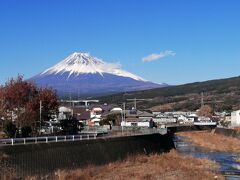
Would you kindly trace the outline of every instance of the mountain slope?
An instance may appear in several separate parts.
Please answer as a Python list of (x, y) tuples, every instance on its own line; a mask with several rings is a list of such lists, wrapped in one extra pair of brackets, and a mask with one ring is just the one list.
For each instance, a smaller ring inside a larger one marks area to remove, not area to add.
[(158, 84), (150, 82), (145, 80), (140, 77), (128, 72), (121, 69), (119, 65), (107, 63), (87, 53), (73, 53), (68, 57), (54, 66), (46, 70), (40, 74), (33, 77), (30, 80), (34, 81), (37, 85), (41, 87), (45, 86), (49, 86), (57, 90), (58, 94), (62, 96), (74, 96), (78, 95), (83, 96), (93, 96), (107, 94), (111, 94), (121, 92), (140, 90), (166, 86), (166, 84)]
[(68, 78), (73, 75), (77, 76), (83, 74), (98, 74), (102, 76), (103, 76), (104, 73), (119, 76), (133, 78), (131, 79), (137, 80), (144, 81), (144, 79), (126, 71), (122, 70), (118, 65), (107, 63), (97, 58), (92, 56), (88, 53), (79, 53), (75, 52), (59, 63), (40, 74), (43, 75), (49, 75), (63, 73), (68, 73)]
[[(123, 102), (130, 98), (152, 98), (152, 101), (142, 101), (138, 102), (138, 107), (142, 109), (150, 109), (156, 111), (169, 111), (176, 110), (174, 111), (183, 110), (195, 110), (199, 108), (201, 103), (201, 93), (204, 92), (204, 103), (210, 105), (217, 111), (227, 110), (238, 109), (240, 108), (240, 77), (233, 77), (233, 78), (214, 80), (209, 81), (192, 83), (183, 85), (152, 89), (150, 90), (138, 91), (127, 93), (122, 93), (109, 96), (102, 97), (99, 99), (103, 102), (109, 102), (107, 103), (116, 102)], [(133, 104), (128, 103), (130, 107)]]

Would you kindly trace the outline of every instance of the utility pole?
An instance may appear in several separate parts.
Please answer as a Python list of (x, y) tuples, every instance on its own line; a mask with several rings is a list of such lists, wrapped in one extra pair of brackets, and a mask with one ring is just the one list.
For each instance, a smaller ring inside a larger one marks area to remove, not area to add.
[(136, 111), (137, 107), (137, 102), (135, 101), (137, 101), (135, 97), (134, 99), (134, 107)]
[(125, 124), (125, 101), (123, 104), (123, 110), (121, 111), (122, 117), (122, 119), (121, 128), (123, 134), (123, 127)]
[(40, 120), (40, 132), (42, 128), (42, 101), (40, 99), (40, 108), (39, 106), (40, 110), (40, 116), (39, 114), (40, 118), (39, 116)]
[(134, 103), (134, 109), (137, 110), (137, 101), (152, 101), (152, 99), (139, 99), (135, 98), (133, 99), (127, 99), (127, 101), (133, 101)]
[(201, 107), (205, 106), (204, 105), (204, 98), (203, 100), (204, 95), (202, 91), (201, 96)]
[(126, 103), (124, 101), (123, 106), (123, 119), (125, 123), (125, 117), (126, 119), (125, 115), (126, 117), (125, 112), (125, 107)]

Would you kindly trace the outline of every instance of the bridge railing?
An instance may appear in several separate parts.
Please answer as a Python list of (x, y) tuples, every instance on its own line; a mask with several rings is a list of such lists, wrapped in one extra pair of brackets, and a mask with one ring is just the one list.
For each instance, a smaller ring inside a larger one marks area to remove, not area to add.
[(26, 138), (18, 138), (4, 139), (0, 139), (0, 146), (3, 145), (9, 145), (28, 144), (46, 143), (55, 142), (74, 141), (88, 140), (93, 139), (99, 139), (109, 137), (114, 137), (133, 136), (141, 135), (158, 134), (162, 134), (162, 135), (167, 133), (166, 129), (161, 130), (161, 129), (142, 128), (136, 129), (125, 129), (123, 128), (120, 130), (111, 131), (111, 132), (107, 134), (105, 133), (101, 133), (100, 132), (101, 136), (98, 136), (99, 132), (90, 131), (88, 134), (87, 132), (77, 135), (55, 136), (32, 137)]
[(97, 138), (97, 134), (90, 133), (90, 134), (73, 135), (61, 136), (54, 136), (38, 137), (20, 138), (2, 139), (0, 139), (0, 145), (9, 145), (26, 144), (43, 143), (56, 142), (73, 141), (86, 140), (95, 139)]

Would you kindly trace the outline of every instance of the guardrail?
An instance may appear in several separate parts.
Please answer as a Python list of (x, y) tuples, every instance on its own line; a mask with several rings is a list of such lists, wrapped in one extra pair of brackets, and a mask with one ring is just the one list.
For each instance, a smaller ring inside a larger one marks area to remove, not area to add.
[(3, 145), (8, 145), (25, 144), (32, 144), (43, 143), (56, 142), (73, 141), (86, 140), (95, 139), (97, 138), (97, 134), (84, 134), (80, 135), (76, 135), (58, 136), (54, 136), (38, 137), (20, 138), (2, 139), (0, 139), (0, 144)]
[(133, 136), (140, 135), (158, 134), (162, 134), (163, 135), (167, 133), (167, 129), (139, 129), (137, 130), (129, 130), (115, 131), (110, 133), (112, 134), (107, 134), (98, 137), (98, 133), (97, 132), (93, 132), (85, 133), (78, 135), (56, 136), (35, 137), (23, 138), (22, 138), (0, 139), (0, 146), (3, 145), (9, 145), (11, 146), (21, 144), (28, 144), (47, 143), (55, 142), (74, 141), (88, 140), (95, 139), (100, 139), (104, 138), (109, 137), (109, 138), (114, 137)]

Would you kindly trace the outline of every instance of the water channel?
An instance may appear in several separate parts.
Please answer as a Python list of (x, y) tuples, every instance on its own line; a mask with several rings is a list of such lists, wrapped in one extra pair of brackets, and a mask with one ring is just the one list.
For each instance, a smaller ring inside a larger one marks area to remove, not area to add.
[(206, 158), (213, 161), (217, 162), (220, 166), (220, 170), (219, 168), (220, 173), (224, 175), (226, 180), (240, 180), (240, 154), (230, 153), (227, 152), (213, 151), (206, 148), (199, 147), (192, 144), (187, 138), (179, 136), (174, 136), (174, 141), (176, 149), (178, 152), (186, 155), (190, 155), (197, 158)]

